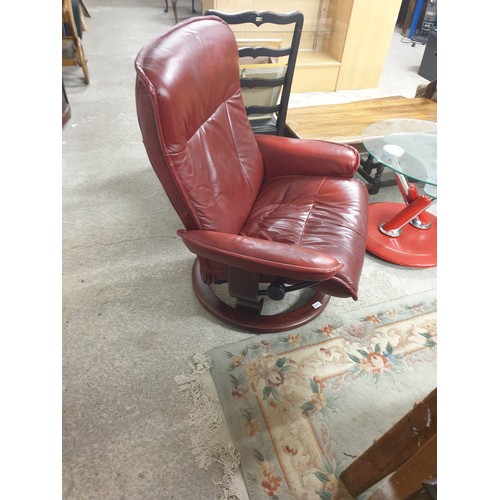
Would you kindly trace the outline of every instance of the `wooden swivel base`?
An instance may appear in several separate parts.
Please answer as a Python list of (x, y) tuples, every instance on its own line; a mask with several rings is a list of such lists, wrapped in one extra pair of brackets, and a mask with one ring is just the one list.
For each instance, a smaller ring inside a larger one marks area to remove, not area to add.
[[(201, 279), (200, 266), (197, 258), (192, 267), (192, 281), (195, 295), (206, 310), (222, 321), (244, 330), (251, 331), (259, 334), (288, 331), (301, 326), (311, 321), (322, 312), (330, 300), (330, 296), (322, 292), (317, 291), (307, 303), (294, 310), (272, 315), (266, 315), (260, 314), (261, 305), (252, 312), (245, 312), (251, 310), (247, 307), (238, 308), (238, 304), (233, 308), (217, 297), (211, 288)], [(246, 311), (240, 310), (244, 308)]]

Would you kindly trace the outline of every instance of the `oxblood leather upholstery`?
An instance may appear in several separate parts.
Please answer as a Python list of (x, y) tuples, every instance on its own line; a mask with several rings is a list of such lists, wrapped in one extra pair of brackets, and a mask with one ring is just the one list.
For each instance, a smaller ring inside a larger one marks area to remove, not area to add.
[(315, 287), (330, 295), (356, 298), (364, 258), (367, 220), (367, 192), (363, 183), (352, 178), (359, 164), (359, 154), (353, 147), (338, 144), (253, 134), (241, 96), (238, 65), (238, 50), (232, 30), (219, 17), (207, 16), (185, 20), (143, 48), (136, 59), (136, 105), (144, 143), (153, 168), (185, 228), (178, 231), (188, 249), (198, 256), (202, 280), (207, 284), (228, 281), (230, 267), (258, 273), (262, 282), (268, 282), (278, 275), (288, 283), (320, 281)]

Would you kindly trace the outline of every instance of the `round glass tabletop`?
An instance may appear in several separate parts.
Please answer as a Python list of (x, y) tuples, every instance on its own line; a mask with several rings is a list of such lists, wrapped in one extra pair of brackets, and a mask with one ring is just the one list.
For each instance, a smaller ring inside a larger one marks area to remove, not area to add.
[(437, 124), (429, 121), (409, 119), (391, 119), (375, 123), (366, 128), (362, 136), (362, 140), (366, 149), (375, 159), (396, 172), (410, 179), (426, 183), (424, 190), (433, 193), (432, 197), (437, 197)]

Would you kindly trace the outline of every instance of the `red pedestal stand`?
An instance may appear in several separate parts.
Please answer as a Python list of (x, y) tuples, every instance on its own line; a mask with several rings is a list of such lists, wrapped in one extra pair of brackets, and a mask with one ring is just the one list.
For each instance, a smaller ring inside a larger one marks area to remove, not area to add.
[[(385, 260), (399, 265), (411, 267), (435, 267), (437, 263), (437, 218), (433, 215), (426, 212), (420, 212), (420, 220), (425, 223), (426, 228), (418, 228), (404, 221), (407, 217), (415, 216), (416, 211), (418, 215), (419, 202), (408, 205), (397, 203), (380, 202), (369, 205), (368, 232), (366, 247), (369, 252)], [(380, 227), (390, 230), (400, 227), (401, 222), (403, 223), (398, 236), (390, 236), (381, 231)], [(419, 200), (425, 197), (426, 206), (430, 205), (430, 199), (422, 194)]]

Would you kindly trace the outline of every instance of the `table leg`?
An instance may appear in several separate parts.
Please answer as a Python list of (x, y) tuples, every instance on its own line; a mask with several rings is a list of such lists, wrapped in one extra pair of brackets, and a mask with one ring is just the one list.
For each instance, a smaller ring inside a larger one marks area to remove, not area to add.
[[(401, 174), (397, 174), (396, 179), (401, 193), (407, 205), (412, 203), (419, 198), (420, 195), (416, 187), (413, 183), (408, 183), (405, 177)], [(420, 214), (410, 221), (410, 224), (420, 229), (427, 229), (430, 227), (431, 223), (427, 213), (425, 211)]]
[[(381, 163), (374, 163), (372, 154), (368, 154), (367, 160), (361, 159), (360, 166), (358, 169), (358, 173), (368, 182), (372, 185), (368, 187), (368, 192), (373, 195), (378, 193), (380, 187), (381, 181), (381, 177), (384, 170), (384, 165)], [(372, 169), (376, 169), (376, 174), (372, 177)]]
[[(402, 228), (418, 217), (421, 214), (429, 207), (432, 201), (425, 193), (414, 200), (392, 218), (380, 226), (380, 231), (391, 237), (396, 237), (401, 236)], [(428, 227), (417, 227), (418, 229), (427, 230), (430, 226)]]

